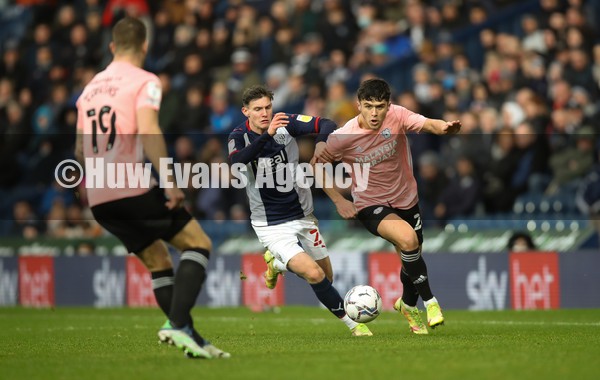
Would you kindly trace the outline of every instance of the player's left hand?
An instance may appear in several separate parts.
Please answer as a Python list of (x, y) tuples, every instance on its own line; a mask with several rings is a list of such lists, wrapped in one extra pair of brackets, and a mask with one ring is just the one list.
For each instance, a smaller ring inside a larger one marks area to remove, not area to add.
[(459, 132), (461, 128), (462, 124), (459, 120), (455, 120), (453, 121), (447, 121), (444, 129), (446, 134), (455, 134)]
[(357, 215), (357, 210), (354, 204), (350, 201), (346, 199), (341, 199), (335, 203), (337, 212), (341, 216), (345, 219), (352, 219), (356, 217)]
[(183, 191), (178, 188), (165, 188), (165, 195), (167, 199), (165, 205), (168, 209), (172, 210), (176, 208), (181, 207), (185, 198)]
[(325, 142), (320, 142), (316, 144), (314, 154), (310, 162), (311, 165), (313, 165), (317, 162), (333, 162), (334, 158), (332, 154), (328, 151), (326, 146), (327, 146)]

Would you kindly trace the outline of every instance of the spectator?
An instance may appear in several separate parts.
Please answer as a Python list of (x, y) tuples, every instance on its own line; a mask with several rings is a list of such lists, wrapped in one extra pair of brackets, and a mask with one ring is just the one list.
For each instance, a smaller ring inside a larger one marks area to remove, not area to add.
[(511, 128), (505, 127), (499, 131), (494, 136), (495, 141), (491, 148), (490, 161), (488, 167), (483, 176), (483, 198), (486, 211), (490, 213), (509, 212), (518, 194), (517, 190), (513, 188), (511, 180), (513, 175), (516, 170), (520, 156), (516, 146), (514, 132)]
[(573, 181), (579, 183), (582, 178), (593, 169), (594, 161), (594, 151), (596, 144), (596, 135), (593, 128), (586, 126), (576, 132), (576, 142), (575, 146), (553, 154), (550, 158), (550, 166), (553, 172), (552, 179), (546, 191), (550, 195), (560, 191), (561, 188)]
[(242, 104), (241, 95), (243, 89), (261, 82), (260, 77), (253, 63), (252, 55), (247, 49), (239, 48), (231, 56), (231, 61), (232, 65), (218, 70), (215, 77), (217, 81), (225, 83), (233, 104), (239, 105)]
[(18, 201), (14, 204), (13, 211), (13, 225), (11, 231), (11, 235), (22, 237), (26, 239), (36, 239), (44, 230), (39, 218), (34, 213), (30, 203), (26, 201)]
[(480, 189), (480, 182), (476, 175), (474, 165), (472, 160), (466, 156), (458, 157), (455, 167), (456, 174), (451, 180), (440, 196), (439, 201), (434, 210), (434, 214), (439, 220), (446, 221), (455, 217), (468, 216), (473, 214), (477, 205)]
[(507, 249), (511, 252), (523, 252), (536, 250), (537, 248), (530, 234), (526, 232), (522, 231), (515, 231), (511, 236), (508, 241), (507, 245)]
[(222, 134), (222, 137), (225, 139), (227, 135), (240, 121), (242, 117), (239, 109), (230, 103), (226, 84), (222, 82), (216, 82), (212, 87), (210, 97), (210, 112), (209, 116), (211, 131), (216, 134)]
[(417, 177), (419, 184), (419, 200), (422, 219), (428, 223), (437, 224), (434, 212), (434, 207), (439, 203), (441, 195), (446, 187), (448, 182), (443, 170), (438, 154), (432, 151), (429, 151), (422, 154), (418, 161), (418, 173)]
[[(184, 119), (179, 117), (180, 112), (186, 112), (182, 110), (180, 104), (181, 100), (177, 92), (171, 88), (171, 77), (168, 73), (164, 72), (158, 74), (161, 83), (162, 91), (162, 97), (160, 106), (159, 123), (167, 141), (172, 141), (172, 137), (171, 134), (179, 133), (177, 120)], [(186, 96), (186, 105), (189, 101)], [(206, 125), (206, 123), (202, 125), (202, 127)]]
[[(476, 199), (485, 204), (486, 213), (509, 212), (514, 194), (544, 190), (550, 179), (549, 159), (577, 153), (576, 144), (586, 144), (574, 133), (587, 125), (592, 125), (600, 113), (596, 99), (600, 91), (600, 46), (594, 33), (595, 2), (544, 0), (529, 13), (499, 18), (496, 9), (513, 7), (518, 1), (400, 1), (270, 1), (197, 1), (97, 0), (73, 2), (53, 2), (22, 10), (0, 27), (0, 184), (3, 201), (0, 208), (8, 220), (15, 201), (26, 188), (37, 211), (41, 203), (45, 214), (51, 207), (40, 196), (52, 186), (54, 163), (70, 155), (74, 128), (73, 102), (109, 56), (107, 46), (110, 36), (102, 29), (126, 13), (142, 14), (152, 29), (147, 67), (162, 74), (161, 126), (168, 135), (169, 150), (174, 151), (176, 138), (188, 130), (194, 146), (209, 150), (206, 163), (218, 155), (212, 144), (202, 145), (216, 133), (225, 133), (241, 119), (239, 89), (267, 80), (288, 113), (329, 114), (334, 118), (346, 119), (355, 114), (354, 101), (345, 95), (366, 77), (382, 77), (392, 83), (402, 104), (437, 118), (461, 118), (465, 135), (460, 139), (428, 139), (419, 135), (408, 136), (416, 164), (423, 152), (433, 150), (452, 172), (459, 154), (468, 154), (482, 171), (483, 194)], [(489, 158), (497, 131), (506, 126), (516, 131), (516, 153)], [(510, 180), (496, 165), (514, 168)], [(506, 197), (492, 195), (500, 182)], [(224, 205), (222, 215), (231, 216), (233, 211)], [(521, 159), (515, 168), (511, 162), (516, 154)], [(79, 195), (85, 204), (85, 191)]]
[[(209, 130), (209, 125), (212, 124), (212, 119), (209, 123), (210, 108), (205, 104), (203, 92), (201, 86), (189, 86), (185, 92), (185, 102), (180, 112), (183, 117), (178, 118), (176, 130), (181, 133), (205, 132)], [(216, 100), (212, 98), (218, 95), (211, 95), (211, 101), (213, 104)], [(212, 127), (216, 128), (221, 126), (220, 125), (215, 123)]]

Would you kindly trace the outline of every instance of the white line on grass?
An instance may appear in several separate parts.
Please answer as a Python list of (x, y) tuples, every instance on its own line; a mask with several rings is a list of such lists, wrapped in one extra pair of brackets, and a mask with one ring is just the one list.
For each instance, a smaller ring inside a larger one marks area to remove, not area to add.
[[(451, 324), (463, 324), (500, 325), (517, 325), (560, 326), (568, 326), (591, 327), (600, 327), (600, 322), (577, 322), (555, 321), (539, 321), (491, 320), (478, 321), (464, 320), (456, 320), (450, 319), (446, 321)], [(220, 321), (243, 322), (248, 320), (247, 318), (239, 317), (207, 317), (199, 319)], [(315, 324), (329, 323), (335, 319), (332, 318), (310, 318), (301, 320), (303, 321)], [(268, 323), (272, 322), (279, 323), (289, 324), (292, 320), (287, 318), (269, 318), (264, 321)], [(373, 323), (382, 324), (394, 324), (399, 322), (396, 320), (389, 320), (377, 320)], [(293, 320), (299, 320), (300, 319), (294, 318)]]

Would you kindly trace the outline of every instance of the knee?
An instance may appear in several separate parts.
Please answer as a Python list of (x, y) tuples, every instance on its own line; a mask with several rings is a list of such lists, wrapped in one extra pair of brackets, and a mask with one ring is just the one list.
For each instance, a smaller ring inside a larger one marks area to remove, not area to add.
[(149, 272), (162, 271), (160, 270), (172, 269), (173, 267), (170, 256), (161, 254), (157, 252), (145, 252), (137, 257), (142, 261), (142, 262)]
[(320, 282), (326, 277), (324, 271), (319, 266), (315, 264), (315, 265), (310, 267), (304, 274), (304, 277), (307, 282), (311, 284), (315, 284)]
[(212, 251), (212, 243), (211, 239), (204, 233), (199, 236), (188, 235), (184, 240), (183, 247), (180, 249), (183, 251), (187, 249), (201, 248), (205, 249), (210, 252)]
[(204, 248), (210, 252), (212, 252), (213, 244), (212, 246), (212, 241), (208, 235), (205, 235), (205, 238), (200, 242)]
[(416, 232), (411, 231), (411, 233), (406, 233), (399, 235), (394, 244), (397, 248), (403, 251), (412, 251), (418, 249), (420, 244)]

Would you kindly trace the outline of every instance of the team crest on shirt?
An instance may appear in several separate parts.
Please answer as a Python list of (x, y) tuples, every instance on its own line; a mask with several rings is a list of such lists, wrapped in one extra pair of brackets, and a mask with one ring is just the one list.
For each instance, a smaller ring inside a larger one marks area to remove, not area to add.
[(391, 136), (391, 132), (389, 128), (385, 128), (382, 132), (382, 134), (381, 132), (382, 136), (386, 139), (389, 139)]
[(276, 133), (273, 137), (276, 143), (283, 145), (285, 144), (286, 140), (286, 136), (283, 134)]
[(160, 86), (158, 83), (154, 82), (149, 82), (147, 86), (147, 91), (148, 101), (153, 105), (158, 107), (160, 104), (162, 95), (162, 91)]

